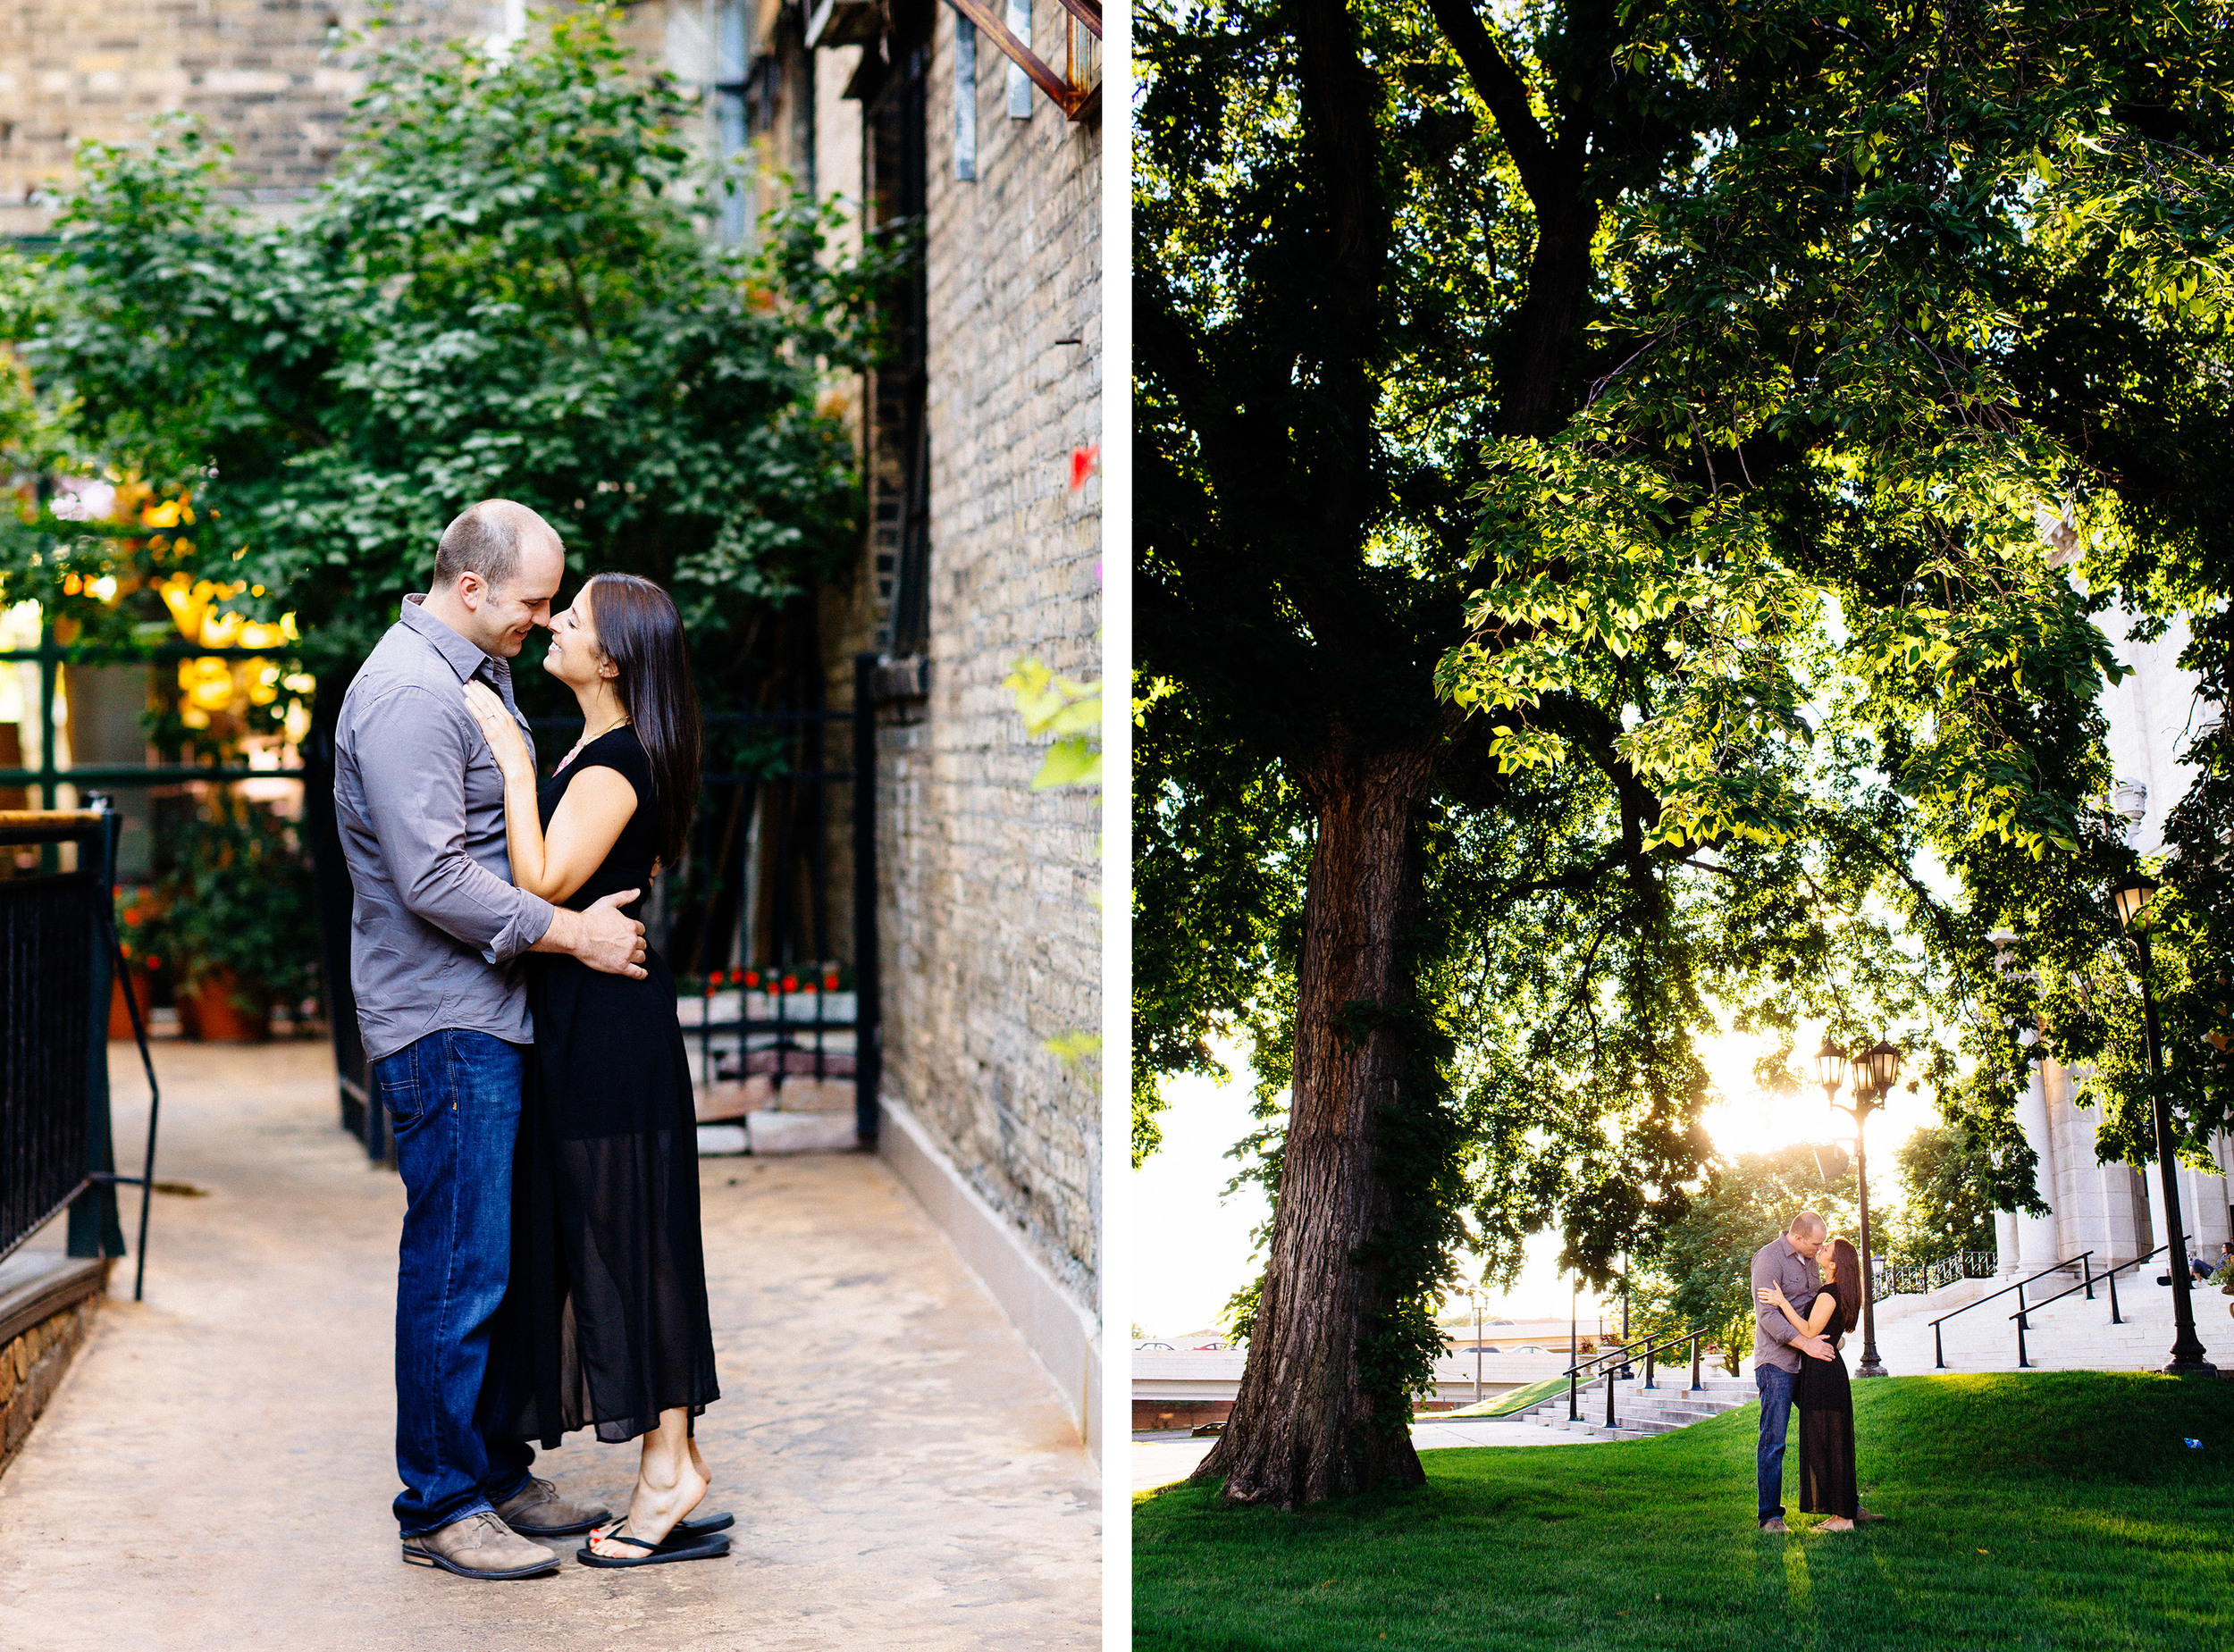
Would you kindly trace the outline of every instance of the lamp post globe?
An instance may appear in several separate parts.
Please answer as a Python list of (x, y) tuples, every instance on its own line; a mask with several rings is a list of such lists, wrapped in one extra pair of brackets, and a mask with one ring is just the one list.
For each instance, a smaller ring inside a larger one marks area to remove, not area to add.
[(2166, 1373), (2185, 1376), (2215, 1376), (2217, 1369), (2207, 1360), (2194, 1321), (2187, 1255), (2188, 1240), (2178, 1187), (2176, 1148), (2163, 1085), (2161, 1036), (2152, 984), (2151, 910), (2158, 885), (2137, 870), (2121, 878), (2110, 893), (2121, 927), (2136, 946), (2142, 1000), (2146, 1069), (2153, 1082), (2151, 1103), (2166, 1240), (2164, 1247), (2173, 1300), (2175, 1336)]
[(2121, 927), (2129, 934), (2146, 933), (2150, 914), (2149, 910), (2159, 886), (2143, 874), (2137, 872), (2127, 875), (2112, 891), (2112, 902)]
[(1874, 1099), (1881, 1101), (1897, 1081), (1901, 1060), (1900, 1049), (1886, 1041), (1881, 1040), (1858, 1058), (1857, 1066), (1867, 1075), (1867, 1083)]
[(1824, 1043), (1814, 1058), (1818, 1081), (1826, 1093), (1827, 1102), (1844, 1084), (1848, 1061), (1845, 1053), (1833, 1044), (1827, 1034)]

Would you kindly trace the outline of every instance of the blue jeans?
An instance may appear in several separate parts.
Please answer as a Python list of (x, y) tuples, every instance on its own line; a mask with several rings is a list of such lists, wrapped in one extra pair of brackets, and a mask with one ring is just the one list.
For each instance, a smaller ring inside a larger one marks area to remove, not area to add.
[(1755, 1378), (1761, 1406), (1757, 1452), (1758, 1519), (1763, 1522), (1785, 1512), (1781, 1501), (1784, 1455), (1796, 1375), (1769, 1364), (1756, 1364)]
[(482, 1032), (449, 1030), (432, 1033), (374, 1064), (379, 1099), (392, 1115), (397, 1159), (408, 1201), (401, 1231), (396, 1325), (397, 1461), (405, 1488), (392, 1505), (404, 1538), (416, 1537), (491, 1507), (525, 1487), (534, 1453), (526, 1444), (489, 1432), (479, 1413), (491, 1362), (492, 1324), (507, 1287), (510, 1256), (512, 1176), (525, 1050)]

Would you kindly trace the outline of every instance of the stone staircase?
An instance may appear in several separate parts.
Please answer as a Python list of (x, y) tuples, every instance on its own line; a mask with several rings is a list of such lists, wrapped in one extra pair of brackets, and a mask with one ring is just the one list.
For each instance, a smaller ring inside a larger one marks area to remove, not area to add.
[(1697, 1391), (1688, 1388), (1688, 1369), (1663, 1367), (1656, 1372), (1654, 1388), (1647, 1390), (1640, 1379), (1615, 1382), (1615, 1428), (1605, 1428), (1606, 1394), (1602, 1378), (1583, 1388), (1578, 1399), (1579, 1421), (1568, 1421), (1568, 1397), (1564, 1392), (1508, 1420), (1602, 1439), (1636, 1439), (1667, 1433), (1749, 1403), (1756, 1396), (1751, 1378), (1708, 1377)]
[[(2171, 1288), (2156, 1284), (2162, 1260), (2143, 1263), (2139, 1278), (2129, 1268), (2117, 1278), (2121, 1324), (2111, 1324), (2108, 1290), (2098, 1276), (2092, 1302), (2080, 1291), (2038, 1310), (2028, 1306), (2025, 1349), (2028, 1369), (2129, 1371), (2160, 1369), (2168, 1362), (2174, 1333)], [(1928, 1295), (1890, 1297), (1877, 1304), (1877, 1338), (1881, 1360), (1891, 1375), (2007, 1371), (2018, 1370), (2015, 1293), (2007, 1294), (1947, 1321), (1940, 1329), (1944, 1367), (1936, 1365), (1931, 1321), (2001, 1289), (2007, 1280), (1963, 1280)], [(2234, 1364), (2234, 1321), (2229, 1318), (2230, 1299), (2213, 1286), (2197, 1285), (2193, 1291), (2195, 1321), (2208, 1358), (2223, 1368)], [(2063, 1287), (2045, 1279), (2025, 1291), (2028, 1305)], [(1859, 1358), (1859, 1335), (1846, 1342), (1850, 1366)], [(2065, 1283), (2079, 1284), (2076, 1270)]]

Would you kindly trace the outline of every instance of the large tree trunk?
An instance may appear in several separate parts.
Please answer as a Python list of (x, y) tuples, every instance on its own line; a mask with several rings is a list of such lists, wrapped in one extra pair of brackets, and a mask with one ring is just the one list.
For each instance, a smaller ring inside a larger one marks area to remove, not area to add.
[(1412, 1005), (1415, 987), (1400, 960), (1402, 939), (1421, 911), (1422, 874), (1413, 836), (1414, 814), (1426, 792), (1430, 761), (1423, 752), (1331, 757), (1309, 778), (1319, 811), (1317, 839), (1306, 894), (1290, 1113), (1282, 1157), (1272, 1248), (1239, 1391), (1224, 1434), (1193, 1478), (1224, 1480), (1229, 1500), (1289, 1506), (1386, 1484), (1418, 1485), (1424, 1478), (1407, 1430), (1377, 1408), (1361, 1370), (1360, 1344), (1373, 1320), (1389, 1307), (1386, 1283), (1360, 1254), (1388, 1229), (1391, 1196), (1377, 1169), (1379, 1111), (1395, 1102), (1407, 1061), (1403, 1024), (1388, 1017)]

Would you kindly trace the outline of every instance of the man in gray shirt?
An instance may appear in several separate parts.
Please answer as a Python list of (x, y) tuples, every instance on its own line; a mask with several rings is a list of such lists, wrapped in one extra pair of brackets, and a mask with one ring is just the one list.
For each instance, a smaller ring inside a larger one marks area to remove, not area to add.
[(476, 1578), (519, 1577), (556, 1567), (558, 1554), (526, 1539), (589, 1530), (606, 1512), (572, 1504), (528, 1472), (533, 1449), (497, 1433), (481, 1406), (491, 1368), (491, 1328), (509, 1276), (511, 1172), (530, 1024), (523, 970), (526, 952), (568, 952), (596, 969), (642, 978), (643, 927), (617, 911), (640, 892), (620, 892), (574, 912), (513, 886), (506, 848), (503, 779), (462, 693), (468, 680), (491, 685), (517, 716), (508, 663), (549, 612), (565, 570), (560, 539), (533, 510), (503, 500), (472, 506), (443, 532), (430, 592), (411, 598), (350, 684), (336, 737), (335, 811), (353, 885), (351, 978), (377, 1099), (392, 1115), (398, 1165), (408, 1195), (400, 1243), (396, 1343), (398, 1470), (406, 1488), (394, 1502), (406, 1561)]
[(1804, 1336), (1791, 1324), (1781, 1308), (1759, 1303), (1759, 1291), (1771, 1285), (1781, 1287), (1787, 1300), (1803, 1315), (1821, 1287), (1816, 1255), (1827, 1235), (1827, 1224), (1818, 1213), (1806, 1210), (1794, 1216), (1787, 1230), (1759, 1249), (1752, 1257), (1749, 1291), (1756, 1321), (1751, 1357), (1760, 1404), (1757, 1466), (1758, 1522), (1762, 1530), (1786, 1530), (1781, 1500), (1783, 1464), (1794, 1383), (1803, 1355), (1828, 1360), (1832, 1351), (1825, 1338)]

